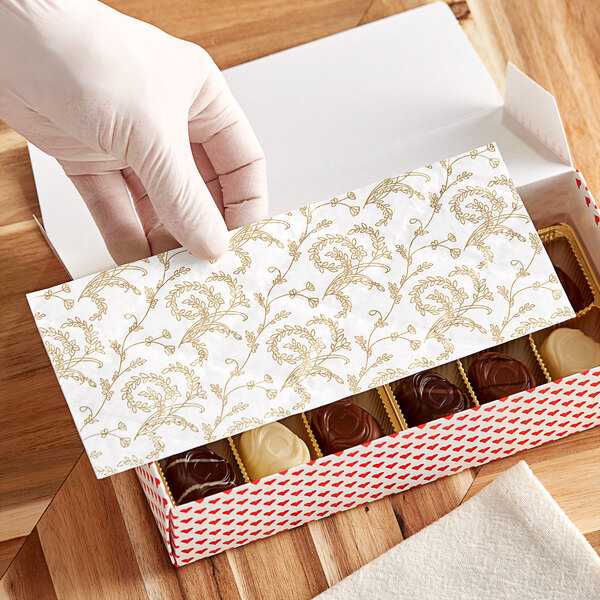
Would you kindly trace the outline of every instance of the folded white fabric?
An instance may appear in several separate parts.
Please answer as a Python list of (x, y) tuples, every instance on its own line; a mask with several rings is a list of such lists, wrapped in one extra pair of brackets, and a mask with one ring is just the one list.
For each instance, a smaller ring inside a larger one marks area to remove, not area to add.
[(586, 600), (600, 599), (600, 558), (533, 474), (525, 462), (520, 462), (495, 480), (469, 501), (360, 569), (318, 596), (318, 600), (367, 599), (371, 600), (420, 599), (444, 600), (501, 599)]

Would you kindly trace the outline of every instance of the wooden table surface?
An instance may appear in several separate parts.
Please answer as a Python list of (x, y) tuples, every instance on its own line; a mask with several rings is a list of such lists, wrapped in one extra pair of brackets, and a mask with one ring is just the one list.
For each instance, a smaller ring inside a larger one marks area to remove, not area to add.
[[(30, 215), (40, 213), (24, 139), (0, 123), (0, 249), (1, 379), (0, 430), (0, 556), (0, 594), (8, 598), (309, 598), (463, 502), (517, 460), (523, 458), (591, 543), (600, 552), (600, 428), (583, 433), (287, 532), (176, 570), (170, 564), (135, 475), (130, 472), (97, 482), (86, 458), (25, 301), (24, 293), (68, 281), (67, 275), (42, 238)], [(470, 0), (466, 2), (448, 2), (502, 91), (506, 60), (510, 60), (556, 96), (576, 165), (583, 171), (592, 190), (600, 194), (600, 19), (599, 0)], [(418, 6), (421, 0), (202, 0), (111, 0), (108, 4), (207, 48), (223, 68)]]

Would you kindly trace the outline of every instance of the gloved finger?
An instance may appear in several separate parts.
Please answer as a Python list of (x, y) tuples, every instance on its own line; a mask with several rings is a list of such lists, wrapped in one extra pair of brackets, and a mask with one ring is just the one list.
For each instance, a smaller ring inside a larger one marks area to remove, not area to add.
[(230, 229), (253, 222), (267, 216), (268, 207), (266, 169), (264, 154), (249, 122), (231, 93), (221, 73), (214, 67), (200, 92), (191, 112), (191, 119), (189, 124), (190, 138), (192, 142), (201, 143), (219, 179), (223, 198), (225, 221)]
[(219, 132), (203, 144), (204, 149), (218, 175), (223, 199), (225, 221), (230, 229), (239, 227), (267, 217), (268, 211), (266, 166), (264, 156), (256, 147), (258, 143), (249, 125), (245, 120), (232, 124)]
[(142, 227), (133, 206), (124, 180), (121, 171), (103, 174), (92, 174), (68, 175), (85, 202), (103, 238), (107, 248), (113, 259), (118, 264), (122, 264), (150, 256), (150, 248)]
[(223, 199), (221, 187), (218, 177), (204, 149), (201, 144), (193, 143), (191, 145), (194, 160), (197, 168), (219, 210), (224, 218), (224, 212)]
[(168, 132), (149, 132), (142, 126), (130, 135), (126, 159), (141, 180), (159, 219), (178, 242), (199, 258), (215, 259), (227, 250), (229, 238), (225, 224), (221, 215), (200, 175), (193, 158), (186, 123), (170, 124)]
[(121, 172), (129, 190), (134, 206), (139, 218), (150, 247), (150, 250), (153, 255), (173, 249), (178, 248), (180, 245), (168, 231), (164, 225), (159, 219), (146, 191), (140, 179), (129, 166)]

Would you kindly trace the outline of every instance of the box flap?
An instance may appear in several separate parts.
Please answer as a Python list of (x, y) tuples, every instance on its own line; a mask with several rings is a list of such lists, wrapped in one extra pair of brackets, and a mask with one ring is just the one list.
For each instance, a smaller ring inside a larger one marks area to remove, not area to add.
[(554, 97), (521, 71), (514, 64), (508, 63), (507, 70), (505, 100), (504, 106), (505, 112), (517, 121), (547, 148), (556, 154), (565, 165), (572, 166), (571, 155), (566, 136), (556, 101)]
[(540, 241), (494, 144), (458, 156), (231, 232), (230, 250), (216, 262), (202, 261), (179, 249), (27, 296), (52, 363), (93, 466), (101, 477), (310, 409), (574, 317)]

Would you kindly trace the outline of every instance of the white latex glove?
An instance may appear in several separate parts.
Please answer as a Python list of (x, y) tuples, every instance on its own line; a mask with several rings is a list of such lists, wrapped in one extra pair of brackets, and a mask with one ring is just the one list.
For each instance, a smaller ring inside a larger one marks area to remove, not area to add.
[(124, 15), (94, 0), (0, 0), (0, 118), (39, 148), (56, 157), (83, 197), (116, 263), (122, 263), (182, 245), (199, 257), (213, 258), (226, 251), (229, 230), (265, 217), (267, 210), (265, 159), (254, 133), (210, 56), (200, 46), (174, 38), (150, 25)]

